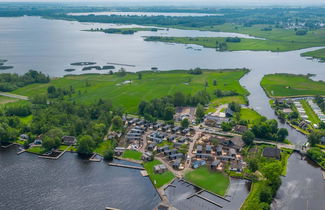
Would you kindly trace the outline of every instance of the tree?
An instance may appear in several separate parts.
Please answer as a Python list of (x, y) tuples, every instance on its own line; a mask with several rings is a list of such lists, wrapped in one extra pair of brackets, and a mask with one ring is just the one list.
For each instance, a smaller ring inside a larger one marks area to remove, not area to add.
[(181, 106), (185, 105), (185, 95), (181, 92), (176, 92), (174, 95), (174, 105), (177, 106)]
[(52, 128), (54, 129), (51, 129), (44, 134), (42, 138), (42, 145), (46, 150), (50, 150), (54, 148), (56, 148), (60, 146), (62, 137), (63, 135), (63, 131), (61, 129), (57, 128)]
[(261, 189), (260, 198), (260, 200), (261, 202), (270, 203), (272, 202), (272, 195), (270, 187), (265, 187)]
[(248, 130), (248, 131), (245, 132), (242, 136), (242, 138), (246, 145), (251, 145), (253, 142), (255, 138), (255, 137), (254, 133)]
[(114, 152), (112, 149), (108, 149), (105, 153), (104, 155), (104, 159), (109, 161), (113, 160)]
[(263, 175), (269, 180), (270, 180), (271, 184), (277, 177), (279, 177), (282, 171), (282, 168), (279, 161), (277, 162), (275, 162), (268, 164), (264, 167), (263, 168)]
[(95, 144), (91, 136), (87, 135), (83, 136), (82, 135), (79, 139), (77, 150), (78, 153), (82, 155), (91, 155), (93, 152), (95, 145)]
[(205, 114), (205, 111), (203, 105), (199, 104), (198, 104), (196, 108), (196, 117), (197, 121), (201, 122)]
[(138, 79), (141, 80), (142, 78), (142, 73), (140, 72), (136, 73), (138, 74)]
[(249, 171), (250, 169), (253, 173), (254, 172), (258, 170), (258, 163), (256, 159), (252, 159), (250, 160), (249, 160), (248, 165)]
[(115, 130), (121, 130), (123, 125), (123, 121), (120, 116), (115, 116), (112, 121), (112, 129)]
[(217, 81), (215, 80), (213, 80), (213, 86), (217, 86)]
[(222, 122), (221, 125), (222, 130), (225, 131), (230, 131), (232, 128), (231, 124), (226, 122)]
[(186, 118), (184, 118), (181, 122), (182, 129), (183, 128), (188, 128), (189, 124), (189, 120)]
[(171, 105), (169, 105), (165, 108), (164, 113), (164, 120), (169, 121), (169, 120), (173, 120), (174, 115), (175, 111), (174, 107)]
[(287, 129), (283, 128), (280, 128), (277, 133), (276, 136), (277, 134), (277, 140), (281, 142), (283, 142), (286, 138), (288, 136), (288, 132)]
[(321, 132), (317, 131), (314, 131), (310, 133), (308, 137), (308, 140), (311, 145), (312, 146), (316, 146), (314, 145), (319, 144), (322, 136)]

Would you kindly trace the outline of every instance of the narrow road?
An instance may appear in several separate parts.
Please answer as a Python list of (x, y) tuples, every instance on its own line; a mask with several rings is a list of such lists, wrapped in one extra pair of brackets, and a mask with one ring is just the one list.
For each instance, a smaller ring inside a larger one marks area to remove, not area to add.
[(17, 99), (24, 100), (29, 100), (28, 97), (20, 95), (18, 95), (10, 93), (4, 92), (0, 92), (0, 96), (4, 96)]
[(254, 143), (274, 145), (281, 149), (282, 148), (290, 149), (295, 150), (302, 152), (305, 152), (309, 149), (305, 147), (305, 148), (298, 145), (293, 144), (289, 144), (273, 142), (260, 140), (254, 140)]

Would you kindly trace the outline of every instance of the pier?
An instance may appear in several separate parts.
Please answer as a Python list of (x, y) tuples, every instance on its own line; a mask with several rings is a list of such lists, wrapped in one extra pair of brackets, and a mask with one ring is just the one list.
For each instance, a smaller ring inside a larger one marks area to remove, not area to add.
[(44, 155), (37, 156), (40, 158), (49, 159), (56, 160), (60, 158), (62, 156), (63, 156), (64, 153), (69, 149), (70, 149), (71, 146), (68, 146), (65, 150), (61, 152), (58, 156), (54, 157), (48, 156), (42, 156)]
[(108, 163), (108, 165), (118, 167), (129, 168), (130, 169), (145, 170), (143, 167), (137, 166), (126, 165), (122, 164), (112, 163)]

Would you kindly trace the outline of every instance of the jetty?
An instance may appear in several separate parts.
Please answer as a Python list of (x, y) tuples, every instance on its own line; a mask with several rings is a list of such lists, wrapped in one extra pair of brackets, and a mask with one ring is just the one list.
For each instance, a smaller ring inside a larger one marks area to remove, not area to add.
[(15, 154), (19, 155), (25, 152), (27, 150), (24, 149), (22, 149)]
[(129, 168), (130, 169), (145, 170), (143, 167), (139, 166), (134, 166), (122, 164), (114, 163), (108, 163), (108, 165), (118, 167)]
[(95, 162), (99, 162), (102, 160), (100, 158), (96, 158), (97, 154), (98, 153), (94, 153), (89, 159), (89, 161)]
[(107, 62), (107, 64), (115, 65), (124, 66), (133, 67), (137, 67), (134, 65), (129, 64), (115, 63)]
[(324, 181), (325, 179), (325, 171), (322, 171), (323, 177)]
[(121, 209), (111, 207), (107, 207), (104, 209), (109, 210), (119, 210)]
[(64, 153), (69, 149), (70, 149), (71, 146), (68, 146), (65, 150), (61, 152), (58, 156), (54, 157), (42, 155), (41, 155), (37, 157), (47, 159), (56, 160), (63, 156)]

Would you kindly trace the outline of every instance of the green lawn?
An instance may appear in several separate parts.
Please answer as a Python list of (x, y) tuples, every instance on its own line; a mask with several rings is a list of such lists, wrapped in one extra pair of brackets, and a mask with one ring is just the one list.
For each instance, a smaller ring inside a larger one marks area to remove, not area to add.
[(206, 167), (201, 167), (185, 174), (185, 179), (190, 182), (203, 188), (204, 189), (220, 195), (225, 195), (227, 189), (230, 182), (229, 177), (223, 174), (217, 172), (213, 172), (211, 171)]
[(325, 82), (319, 81), (315, 81), (306, 76), (302, 75), (286, 74), (271, 74), (264, 76), (261, 82), (261, 86), (263, 87), (266, 92), (268, 96), (272, 97), (301, 96), (308, 96), (321, 95), (325, 96)]
[(136, 160), (141, 160), (142, 154), (142, 153), (137, 151), (131, 150), (127, 150), (123, 153), (122, 158), (124, 158)]
[(21, 140), (17, 140), (14, 142), (21, 145), (25, 145), (23, 144), (27, 141)]
[(253, 122), (261, 120), (262, 116), (257, 112), (254, 110), (246, 108), (242, 108), (240, 111), (240, 118), (241, 120), (245, 120), (249, 122), (249, 124), (252, 124)]
[[(69, 147), (68, 145), (60, 145), (58, 148), (58, 150), (63, 151)], [(77, 150), (75, 146), (71, 146), (68, 151), (72, 151), (70, 150), (74, 151), (78, 151)]]
[(19, 117), (20, 121), (26, 124), (30, 124), (32, 120), (33, 116), (31, 115), (24, 117)]
[(259, 206), (260, 201), (259, 197), (261, 192), (265, 185), (266, 184), (262, 181), (257, 181), (259, 182), (253, 182), (251, 188), (251, 190), (248, 196), (241, 207), (241, 210), (246, 210), (257, 209), (255, 208)]
[(214, 106), (217, 106), (221, 104), (228, 104), (232, 102), (235, 102), (241, 104), (246, 104), (246, 100), (244, 96), (228, 96), (226, 97), (216, 98), (212, 100), (211, 104)]
[(301, 54), (301, 56), (306, 57), (310, 57), (314, 58), (319, 59), (319, 60), (324, 62), (325, 60), (325, 48), (323, 48), (318, 50), (306, 52)]
[(9, 97), (4, 96), (0, 96), (0, 105), (3, 104), (4, 104), (15, 102), (20, 100), (18, 99), (17, 99)]
[(320, 121), (320, 120), (316, 114), (310, 106), (308, 102), (306, 100), (302, 100), (300, 101), (304, 109), (305, 110), (309, 120), (314, 124), (318, 124)]
[(105, 152), (109, 149), (111, 148), (111, 140), (107, 140), (102, 142), (95, 148), (94, 152), (96, 152), (96, 153), (101, 155), (104, 156)]
[[(143, 72), (142, 80), (139, 80), (137, 75), (130, 73), (124, 77), (120, 77), (117, 75), (90, 75), (68, 76), (67, 77), (52, 80), (49, 84), (34, 84), (15, 90), (14, 93), (28, 96), (32, 96), (36, 94), (46, 94), (48, 86), (52, 85), (63, 88), (69, 88), (71, 85), (75, 90), (75, 94), (73, 94), (71, 98), (65, 98), (68, 100), (86, 103), (92, 103), (101, 98), (111, 100), (113, 104), (120, 106), (130, 113), (136, 113), (138, 105), (141, 100), (149, 100), (160, 97), (180, 91), (186, 94), (190, 93), (194, 94), (200, 90), (204, 90), (205, 81), (207, 81), (209, 85), (206, 89), (213, 96), (215, 89), (226, 90), (232, 90), (242, 95), (249, 94), (239, 83), (239, 79), (247, 73), (247, 70), (226, 70), (204, 71), (204, 73), (200, 75), (192, 75), (184, 71)], [(132, 80), (132, 84), (118, 85), (127, 80)], [(217, 86), (212, 86), (213, 80), (217, 80)], [(86, 81), (91, 85), (86, 87)]]
[(47, 151), (42, 147), (40, 146), (35, 146), (37, 147), (33, 147), (26, 150), (27, 151), (31, 153), (32, 153), (36, 154), (41, 155)]
[(172, 172), (168, 171), (164, 173), (160, 174), (156, 174), (154, 171), (153, 167), (156, 165), (158, 165), (162, 163), (158, 160), (152, 160), (154, 161), (146, 162), (144, 163), (144, 167), (148, 173), (149, 176), (151, 180), (154, 184), (156, 188), (159, 188), (164, 185), (168, 183), (174, 178), (174, 174)]

